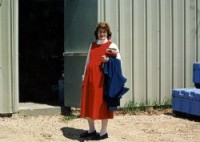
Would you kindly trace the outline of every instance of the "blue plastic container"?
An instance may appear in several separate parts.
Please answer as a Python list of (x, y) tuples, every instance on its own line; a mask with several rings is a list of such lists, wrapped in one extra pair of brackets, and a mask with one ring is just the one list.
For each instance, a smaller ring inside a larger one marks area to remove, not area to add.
[(197, 62), (193, 63), (193, 83), (196, 84), (200, 84), (200, 62)]
[(179, 88), (177, 89), (173, 89), (172, 96), (173, 94), (173, 101), (172, 106), (174, 111), (182, 112), (184, 113), (188, 113), (189, 111), (189, 104), (188, 100), (189, 96), (189, 90), (192, 90), (189, 88), (190, 89), (183, 88)]
[(189, 114), (197, 115), (200, 116), (200, 89), (195, 89), (190, 93), (189, 100)]
[(175, 111), (189, 114), (196, 115), (200, 116), (200, 89), (194, 88), (179, 88), (177, 89), (173, 89), (172, 96), (172, 107), (173, 111)]

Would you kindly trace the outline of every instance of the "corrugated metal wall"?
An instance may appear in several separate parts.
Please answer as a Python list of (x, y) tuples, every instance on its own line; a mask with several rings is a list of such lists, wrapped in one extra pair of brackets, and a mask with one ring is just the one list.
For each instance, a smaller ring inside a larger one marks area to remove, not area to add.
[(193, 87), (192, 78), (192, 63), (200, 60), (200, 32), (198, 28), (200, 21), (200, 0), (98, 0), (98, 21), (106, 21), (110, 23), (113, 34), (112, 40), (118, 44), (123, 60), (122, 67), (123, 65), (123, 71), (128, 80), (127, 85), (131, 90), (124, 96), (122, 104), (134, 99), (136, 102), (147, 101), (151, 102), (156, 100), (161, 102), (170, 97), (171, 97), (171, 92), (173, 88), (182, 87)]
[(3, 0), (1, 5), (0, 8), (0, 114), (3, 113), (9, 113), (16, 112), (18, 109), (18, 9), (17, 11), (18, 5), (18, 1), (16, 0)]

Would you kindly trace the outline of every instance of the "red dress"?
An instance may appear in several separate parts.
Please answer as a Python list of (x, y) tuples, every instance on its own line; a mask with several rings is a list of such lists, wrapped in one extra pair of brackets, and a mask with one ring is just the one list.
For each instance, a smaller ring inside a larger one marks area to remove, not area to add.
[(109, 41), (105, 43), (98, 46), (96, 42), (92, 43), (92, 46), (90, 52), (89, 58), (89, 62), (88, 62), (84, 78), (84, 85), (82, 89), (81, 108), (81, 117), (88, 117), (94, 120), (97, 119), (109, 119), (113, 118), (113, 112), (108, 110), (107, 105), (107, 104), (103, 99), (103, 95), (104, 77), (102, 67), (102, 63), (101, 58), (104, 54), (105, 55), (106, 50), (109, 46), (112, 43)]

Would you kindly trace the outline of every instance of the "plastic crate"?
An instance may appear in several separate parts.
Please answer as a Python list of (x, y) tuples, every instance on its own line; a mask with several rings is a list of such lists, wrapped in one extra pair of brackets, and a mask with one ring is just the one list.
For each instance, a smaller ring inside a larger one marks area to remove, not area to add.
[(195, 89), (190, 93), (189, 98), (189, 114), (197, 115), (200, 116), (200, 89)]
[(172, 106), (174, 111), (182, 112), (184, 113), (188, 113), (189, 111), (189, 105), (188, 98), (189, 94), (188, 93), (188, 89), (182, 88), (177, 88), (179, 89), (174, 89), (172, 93), (173, 97), (171, 98), (173, 98), (173, 102)]
[(195, 115), (196, 115), (200, 116), (200, 89), (194, 88), (179, 88), (177, 89), (173, 89), (172, 96), (172, 107), (173, 111), (184, 113)]
[(200, 84), (200, 62), (197, 62), (193, 63), (193, 83), (196, 84)]

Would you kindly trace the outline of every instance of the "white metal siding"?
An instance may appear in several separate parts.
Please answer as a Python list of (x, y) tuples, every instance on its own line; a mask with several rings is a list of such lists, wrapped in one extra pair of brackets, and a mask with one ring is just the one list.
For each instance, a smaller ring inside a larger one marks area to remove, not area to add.
[(196, 0), (186, 0), (185, 3), (185, 40), (185, 57), (184, 55), (185, 61), (185, 86), (190, 86), (192, 83), (192, 63), (195, 62), (196, 56), (195, 58), (196, 48), (196, 20), (194, 19), (198, 19), (196, 17)]
[(14, 0), (4, 0), (0, 8), (0, 31), (2, 36), (0, 36), (0, 47), (1, 51), (0, 55), (1, 59), (0, 78), (0, 90), (1, 88), (0, 95), (0, 113), (10, 113), (15, 112), (18, 108), (18, 67), (17, 69), (18, 63), (17, 64), (18, 58), (18, 48), (17, 32), (16, 32), (18, 28), (17, 19), (18, 18), (17, 13), (18, 13), (16, 8), (18, 1)]
[[(0, 5), (0, 95), (1, 95), (3, 91), (2, 84), (3, 80), (2, 79), (2, 41), (1, 43), (2, 39), (1, 39), (3, 35), (2, 30), (1, 26), (2, 28), (2, 16), (1, 12), (2, 14), (2, 9)], [(2, 107), (1, 105), (0, 107)]]
[(147, 45), (146, 43), (147, 52), (146, 56), (147, 60), (146, 62), (147, 66), (146, 75), (147, 73), (147, 90), (148, 94), (147, 96), (147, 100), (153, 100), (159, 98), (159, 81), (160, 77), (159, 54), (160, 47), (159, 46), (159, 32), (160, 34), (159, 27), (159, 5), (158, 0), (153, 0), (149, 1), (147, 0), (147, 4), (146, 8), (147, 12), (147, 19), (146, 23), (147, 27)]
[(122, 64), (124, 74), (128, 81), (126, 85), (130, 88), (130, 91), (124, 96), (122, 105), (128, 101), (135, 100), (136, 102), (145, 101), (149, 101), (151, 102), (156, 100), (161, 102), (170, 97), (172, 89), (178, 87), (193, 87), (192, 76), (192, 63), (200, 60), (200, 32), (198, 27), (200, 22), (200, 4), (199, 0), (98, 0), (98, 21), (107, 21), (110, 25), (113, 33), (112, 40), (119, 45), (123, 61)]
[[(2, 69), (0, 69), (0, 96), (2, 99), (1, 94), (3, 94), (3, 87), (2, 89), (3, 85), (2, 86), (3, 82), (2, 84), (3, 80), (3, 76), (2, 78), (3, 73), (2, 75)], [(2, 107), (1, 103), (0, 106), (1, 107)]]
[[(119, 10), (120, 8), (119, 15), (120, 15), (119, 18), (120, 18), (119, 23), (119, 33), (120, 33), (118, 37), (120, 42), (119, 43), (119, 47), (130, 47), (125, 50), (125, 48), (122, 48), (120, 49), (121, 53), (125, 53), (123, 54), (127, 57), (125, 58), (122, 56), (123, 59), (122, 66), (125, 67), (123, 72), (130, 74), (129, 79), (131, 81), (127, 82), (128, 87), (129, 86), (132, 86), (132, 69), (133, 65), (132, 60), (133, 62), (132, 58), (133, 48), (131, 48), (133, 44), (132, 39), (133, 32), (132, 29), (132, 0), (128, 0), (124, 1), (119, 1)], [(125, 95), (124, 97), (124, 101), (128, 102), (126, 101), (132, 100), (132, 96)], [(126, 25), (126, 23), (130, 23), (129, 25), (120, 27), (122, 26), (120, 25)], [(133, 94), (131, 89), (129, 93)], [(126, 42), (122, 42), (120, 41), (125, 41), (126, 39)]]
[(11, 54), (12, 69), (11, 75), (12, 93), (11, 100), (12, 108), (12, 112), (16, 112), (20, 109), (18, 108), (19, 106), (19, 68), (18, 57), (19, 59), (18, 50), (19, 52), (18, 47), (19, 43), (18, 36), (19, 31), (18, 26), (19, 21), (18, 20), (18, 0), (11, 0), (11, 5), (12, 11), (11, 9), (12, 15), (11, 13), (12, 18), (12, 22), (11, 26), (12, 32), (11, 41), (12, 45)]
[(2, 5), (1, 6), (1, 32), (3, 35), (2, 37), (1, 35), (2, 60), (3, 60), (2, 67), (2, 92), (0, 95), (0, 112), (3, 113), (10, 112), (10, 104), (9, 99), (11, 95), (11, 91), (10, 76), (10, 70), (11, 72), (10, 64), (11, 66), (9, 51), (10, 53), (10, 45), (11, 47), (9, 40), (10, 42), (10, 34), (11, 32), (9, 26), (10, 28), (10, 19), (8, 15), (10, 15), (10, 1), (3, 1)]
[(199, 40), (200, 36), (200, 28), (198, 28), (200, 25), (200, 3), (198, 0), (196, 5), (197, 7), (196, 8), (197, 10), (196, 15), (197, 13), (196, 18), (197, 16), (196, 22), (197, 30), (196, 28), (197, 34), (196, 38), (197, 40), (196, 41), (197, 45), (196, 50), (196, 54), (195, 58), (196, 56), (196, 61), (200, 61), (200, 40), (199, 42), (200, 38)]
[[(1, 41), (3, 40), (1, 39), (3, 35), (2, 32), (2, 27), (1, 29), (2, 25), (2, 16), (1, 12), (2, 14), (2, 9), (0, 5), (0, 96), (2, 93), (2, 89), (3, 91), (2, 84), (3, 80), (2, 79), (2, 42)], [(0, 106), (1, 108), (1, 104)]]
[(159, 86), (160, 86), (160, 96), (161, 94), (160, 100), (164, 100), (165, 99), (171, 94), (172, 82), (172, 42), (172, 2), (171, 0), (161, 0), (160, 7), (160, 82), (161, 82)]
[[(133, 29), (132, 27), (133, 35), (132, 39), (133, 43), (133, 46), (128, 48), (132, 48), (133, 50), (132, 58), (133, 60), (133, 70), (131, 70), (133, 78), (132, 86), (129, 86), (131, 91), (132, 89), (133, 94), (130, 93), (126, 95), (132, 95), (133, 97), (133, 99), (140, 101), (146, 100), (146, 89), (147, 91), (146, 76), (147, 78), (146, 71), (147, 68), (146, 63), (146, 18), (146, 1), (144, 0), (136, 0), (134, 1), (133, 2)], [(129, 81), (129, 77), (128, 73), (125, 73), (125, 75), (128, 79), (128, 83)], [(121, 53), (124, 58), (126, 57), (125, 55), (126, 53)], [(137, 76), (134, 76), (134, 74), (137, 74)], [(137, 84), (133, 83), (136, 82), (137, 82)], [(124, 50), (126, 51), (126, 47)], [(122, 49), (123, 47), (119, 48)], [(123, 68), (125, 68), (124, 65)]]
[(178, 0), (173, 2), (173, 83), (174, 87), (179, 87), (184, 86), (184, 79), (185, 81), (184, 74), (184, 45), (185, 47), (184, 42), (184, 1), (180, 0)]

